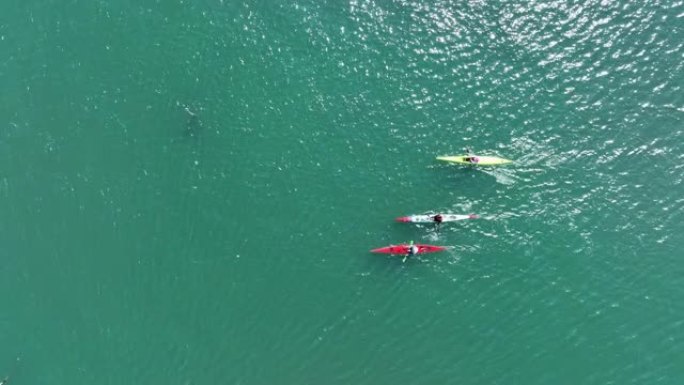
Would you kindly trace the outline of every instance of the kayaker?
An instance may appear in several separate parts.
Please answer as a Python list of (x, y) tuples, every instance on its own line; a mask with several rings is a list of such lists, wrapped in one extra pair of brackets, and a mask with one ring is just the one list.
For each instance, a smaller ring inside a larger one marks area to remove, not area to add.
[(479, 158), (477, 156), (473, 155), (470, 149), (471, 148), (465, 148), (465, 151), (467, 156), (465, 158), (464, 156), (464, 161), (474, 164), (478, 163), (479, 162)]
[(407, 257), (413, 256), (419, 252), (419, 249), (417, 245), (411, 244), (408, 249), (407, 253)]
[(437, 233), (438, 232), (439, 232), (441, 224), (443, 221), (443, 217), (441, 214), (437, 214), (433, 216), (433, 220), (436, 224)]

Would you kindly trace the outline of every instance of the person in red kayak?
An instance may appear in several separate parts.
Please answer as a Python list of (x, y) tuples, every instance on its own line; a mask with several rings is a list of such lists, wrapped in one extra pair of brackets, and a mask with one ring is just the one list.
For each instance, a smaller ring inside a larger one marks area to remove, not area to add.
[(418, 246), (414, 245), (414, 243), (412, 240), (408, 245), (406, 254), (402, 260), (402, 262), (406, 262), (407, 258), (408, 258), (416, 254), (418, 254), (419, 250)]
[(438, 233), (440, 230), (441, 223), (443, 222), (443, 217), (441, 214), (437, 214), (432, 217), (432, 218), (436, 225), (436, 229)]
[(406, 262), (407, 258), (408, 258), (416, 254), (418, 254), (419, 250), (418, 246), (416, 244), (415, 246), (412, 240), (408, 246), (407, 251), (407, 252), (402, 261), (402, 262)]

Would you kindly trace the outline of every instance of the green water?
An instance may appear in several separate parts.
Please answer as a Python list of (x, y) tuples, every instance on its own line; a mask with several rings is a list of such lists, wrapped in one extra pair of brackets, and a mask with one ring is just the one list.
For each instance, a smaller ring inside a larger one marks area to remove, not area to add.
[[(311, 1), (238, 3), (230, 1), (9, 1), (0, 3), (0, 377), (8, 373), (12, 384), (684, 384), (684, 188), (684, 93), (684, 4), (665, 1), (478, 2), (454, 1)], [(494, 169), (475, 169), (437, 163), (434, 156), (459, 154), (466, 147), (516, 160), (513, 165)], [(419, 256), (407, 261), (368, 253), (368, 249), (406, 241), (456, 246), (449, 252)], [(433, 227), (394, 223), (393, 217), (428, 211), (480, 214), (481, 219), (445, 225), (438, 234)]]

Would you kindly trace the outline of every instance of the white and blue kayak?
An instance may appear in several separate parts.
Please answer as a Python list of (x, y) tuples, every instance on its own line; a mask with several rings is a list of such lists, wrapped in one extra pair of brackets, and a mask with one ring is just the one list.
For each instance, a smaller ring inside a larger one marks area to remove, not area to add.
[(422, 214), (420, 215), (412, 215), (395, 218), (397, 222), (420, 223), (433, 223), (438, 222), (435, 216), (441, 215), (441, 222), (451, 222), (469, 219), (475, 219), (479, 217), (475, 214), (466, 214), (468, 215), (460, 214)]

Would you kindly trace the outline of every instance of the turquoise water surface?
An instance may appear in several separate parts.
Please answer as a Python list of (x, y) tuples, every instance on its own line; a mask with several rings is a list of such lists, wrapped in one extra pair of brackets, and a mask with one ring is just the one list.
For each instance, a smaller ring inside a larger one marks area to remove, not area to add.
[[(309, 1), (276, 2), (190, 1), (13, 1), (0, 3), (0, 137), (0, 376), (9, 375), (12, 384), (684, 384), (684, 187), (684, 3), (671, 1)], [(455, 246), (452, 250), (408, 259), (369, 254), (368, 249), (410, 241)], [(469, 168), (437, 162), (435, 156), (461, 154), (464, 148), (516, 160), (501, 168)], [(445, 224), (439, 233), (431, 226), (395, 223), (393, 217), (429, 211), (479, 214), (481, 219)]]

